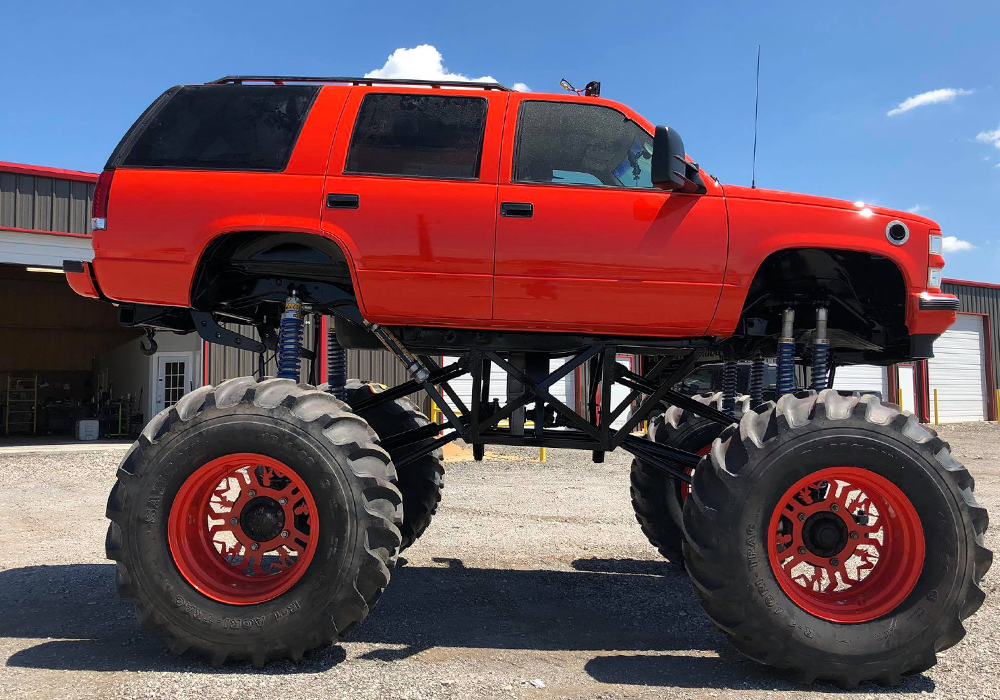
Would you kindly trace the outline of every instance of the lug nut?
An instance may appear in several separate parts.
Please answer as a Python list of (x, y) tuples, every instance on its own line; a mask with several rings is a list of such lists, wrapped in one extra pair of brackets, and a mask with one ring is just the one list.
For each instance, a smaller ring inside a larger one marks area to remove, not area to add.
[(251, 544), (251, 550), (255, 551), (259, 549), (259, 544), (255, 542)]
[(248, 497), (252, 498), (256, 496), (256, 494), (255, 490), (252, 490), (252, 489), (248, 491)]
[(832, 505), (831, 503), (831, 511), (836, 512), (839, 510), (839, 506), (837, 503), (833, 503)]
[(238, 523), (238, 519), (234, 517), (230, 519), (230, 524), (233, 525), (237, 525)]
[(829, 560), (831, 565), (835, 566), (839, 565), (839, 559), (835, 557)]
[(287, 498), (283, 497), (282, 496), (279, 500), (279, 504), (282, 505), (286, 505), (287, 503)]
[(801, 545), (798, 549), (798, 553), (801, 555), (805, 555), (807, 551), (805, 547)]
[(285, 530), (281, 532), (281, 536), (282, 538), (286, 538), (289, 536), (289, 532), (286, 530)]
[(850, 538), (855, 540), (859, 538), (859, 533), (855, 531), (850, 533)]
[(806, 519), (806, 515), (803, 513), (799, 513), (798, 516), (798, 520), (803, 521), (807, 520)]

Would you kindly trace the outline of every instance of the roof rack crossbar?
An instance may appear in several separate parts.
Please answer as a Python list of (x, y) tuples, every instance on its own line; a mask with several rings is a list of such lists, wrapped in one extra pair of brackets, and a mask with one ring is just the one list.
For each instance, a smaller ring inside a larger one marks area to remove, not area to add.
[(264, 82), (277, 84), (294, 83), (341, 83), (360, 86), (370, 86), (378, 84), (397, 85), (416, 85), (436, 87), (467, 87), (506, 91), (511, 91), (511, 89), (497, 82), (486, 82), (447, 80), (427, 80), (391, 78), (289, 76), (240, 75), (230, 75), (205, 83), (209, 85), (234, 84), (241, 84), (245, 82)]

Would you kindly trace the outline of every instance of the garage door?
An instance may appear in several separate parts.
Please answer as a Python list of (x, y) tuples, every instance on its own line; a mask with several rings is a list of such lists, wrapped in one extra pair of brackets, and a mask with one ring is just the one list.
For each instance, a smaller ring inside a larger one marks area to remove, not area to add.
[(833, 388), (840, 390), (871, 392), (879, 392), (884, 399), (887, 395), (886, 369), (882, 366), (868, 365), (851, 365), (838, 367), (835, 369)]
[(986, 378), (985, 367), (985, 339), (982, 316), (959, 314), (955, 323), (934, 344), (934, 358), (928, 360), (929, 384), (932, 396), (935, 387), (938, 391), (939, 418), (941, 422), (981, 421), (985, 419)]

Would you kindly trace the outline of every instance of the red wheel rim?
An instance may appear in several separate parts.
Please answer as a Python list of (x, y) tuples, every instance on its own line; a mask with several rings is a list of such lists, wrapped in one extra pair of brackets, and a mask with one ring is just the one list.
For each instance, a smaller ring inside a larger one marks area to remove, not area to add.
[[(680, 486), (681, 503), (685, 502), (690, 495), (691, 491), (691, 483), (681, 481)], [(710, 453), (712, 445), (711, 443), (694, 453), (698, 456), (704, 456)], [(692, 477), (694, 473), (694, 468), (685, 468), (685, 473)]]
[(798, 481), (782, 495), (771, 517), (768, 532), (768, 553), (771, 566), (781, 588), (795, 604), (816, 617), (840, 624), (862, 623), (885, 615), (902, 603), (912, 591), (922, 570), (925, 552), (924, 534), (917, 512), (908, 498), (891, 482), (869, 470), (855, 467), (832, 467), (817, 471)]
[(226, 604), (249, 605), (261, 603), (281, 595), (301, 578), (315, 554), (319, 523), (315, 503), (309, 489), (295, 471), (276, 459), (254, 453), (237, 453), (216, 458), (203, 465), (185, 480), (173, 501), (168, 520), (168, 544), (177, 567), (187, 582), (207, 597)]

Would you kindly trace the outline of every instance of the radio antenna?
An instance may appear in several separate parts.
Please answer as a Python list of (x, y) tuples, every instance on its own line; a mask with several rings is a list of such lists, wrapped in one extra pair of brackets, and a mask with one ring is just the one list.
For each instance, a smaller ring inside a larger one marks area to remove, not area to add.
[(753, 138), (752, 175), (752, 182), (751, 187), (755, 189), (755, 169), (757, 138), (757, 124), (758, 118), (759, 96), (760, 55), (760, 45), (758, 45), (756, 71), (755, 107), (753, 130), (754, 137)]

